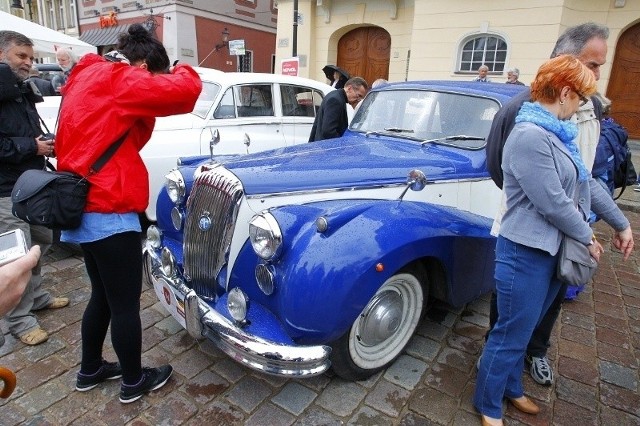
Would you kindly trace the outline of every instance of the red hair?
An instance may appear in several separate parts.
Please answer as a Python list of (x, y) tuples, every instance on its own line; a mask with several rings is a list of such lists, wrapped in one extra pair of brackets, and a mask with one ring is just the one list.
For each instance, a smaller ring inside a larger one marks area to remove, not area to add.
[(552, 103), (558, 98), (563, 87), (568, 86), (578, 94), (586, 97), (590, 96), (596, 92), (596, 82), (595, 75), (585, 65), (572, 55), (560, 55), (545, 62), (541, 65), (534, 80), (531, 84), (531, 88), (532, 100)]

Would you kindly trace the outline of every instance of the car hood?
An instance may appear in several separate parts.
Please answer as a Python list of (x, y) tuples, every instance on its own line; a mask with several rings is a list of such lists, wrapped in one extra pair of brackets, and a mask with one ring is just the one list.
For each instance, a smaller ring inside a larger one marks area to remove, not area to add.
[(333, 189), (400, 184), (405, 183), (410, 170), (418, 169), (425, 173), (428, 181), (456, 179), (487, 178), (488, 174), (486, 170), (486, 159), (484, 149), (472, 151), (430, 143), (423, 146), (418, 142), (386, 137), (354, 134), (347, 137), (306, 144), (228, 159), (220, 162), (240, 179), (247, 195), (289, 192), (324, 189)]
[(185, 113), (187, 114), (182, 114), (159, 117), (157, 117), (155, 122), (154, 131), (164, 131), (173, 130), (190, 129), (202, 125), (198, 125), (195, 123), (201, 123), (204, 121), (202, 119), (192, 113)]

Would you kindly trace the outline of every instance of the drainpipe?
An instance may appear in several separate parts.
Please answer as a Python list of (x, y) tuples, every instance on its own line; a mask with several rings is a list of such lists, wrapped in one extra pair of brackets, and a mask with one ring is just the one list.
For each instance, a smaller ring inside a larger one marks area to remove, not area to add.
[(292, 57), (297, 57), (297, 38), (298, 16), (298, 0), (294, 0), (293, 5), (293, 36), (292, 47), (293, 51), (292, 53)]

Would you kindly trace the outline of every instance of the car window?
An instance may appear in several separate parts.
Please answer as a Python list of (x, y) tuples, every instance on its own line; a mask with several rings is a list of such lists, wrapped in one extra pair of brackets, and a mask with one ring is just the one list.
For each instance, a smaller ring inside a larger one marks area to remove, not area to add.
[(219, 119), (235, 118), (236, 117), (234, 101), (233, 94), (233, 89), (229, 87), (225, 92), (219, 104), (214, 113), (214, 118)]
[(234, 87), (234, 94), (237, 110), (237, 117), (271, 116), (274, 115), (272, 88), (272, 84), (257, 84), (255, 85), (239, 85)]
[[(462, 135), (484, 138), (488, 136), (492, 120), (500, 105), (493, 99), (444, 92), (409, 90), (397, 90), (393, 91), (372, 92), (366, 98), (352, 122), (350, 128), (355, 131), (388, 133), (401, 137), (423, 140)], [(466, 147), (466, 142), (460, 141), (459, 146)]]
[(307, 87), (282, 84), (280, 84), (280, 88), (282, 101), (283, 116), (292, 116), (315, 117), (315, 114), (321, 103), (323, 98), (323, 94), (315, 89)]
[(220, 90), (220, 86), (216, 84), (205, 82), (203, 82), (203, 87), (201, 92), (197, 100), (194, 108), (192, 113), (201, 118), (206, 118), (208, 113), (212, 106), (217, 95)]

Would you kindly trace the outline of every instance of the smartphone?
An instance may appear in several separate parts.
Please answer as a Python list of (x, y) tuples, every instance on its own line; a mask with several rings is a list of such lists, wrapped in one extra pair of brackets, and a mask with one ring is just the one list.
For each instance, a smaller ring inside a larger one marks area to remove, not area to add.
[(21, 229), (16, 229), (11, 231), (0, 234), (0, 266), (7, 264), (25, 255), (29, 249), (27, 245), (24, 233)]

